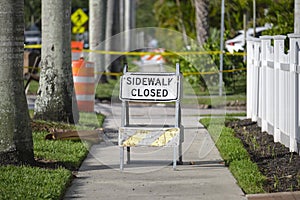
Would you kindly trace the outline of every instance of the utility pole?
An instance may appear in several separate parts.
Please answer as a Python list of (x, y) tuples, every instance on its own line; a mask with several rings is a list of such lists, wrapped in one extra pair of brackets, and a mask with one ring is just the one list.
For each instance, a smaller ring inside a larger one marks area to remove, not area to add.
[(125, 10), (124, 17), (125, 19), (124, 23), (125, 39), (125, 51), (129, 51), (130, 49), (130, 35), (129, 31), (131, 27), (130, 24), (130, 15), (131, 17), (130, 13), (131, 3), (133, 3), (129, 0), (125, 0)]
[(224, 22), (225, 6), (225, 0), (222, 0), (221, 11), (221, 27), (220, 44), (220, 58), (219, 75), (219, 96), (222, 96), (223, 77), (223, 58), (224, 42)]

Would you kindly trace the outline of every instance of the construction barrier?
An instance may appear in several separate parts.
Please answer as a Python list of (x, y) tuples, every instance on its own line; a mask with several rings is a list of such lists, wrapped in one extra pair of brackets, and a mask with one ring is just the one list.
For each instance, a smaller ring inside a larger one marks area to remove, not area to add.
[(71, 41), (72, 56), (72, 60), (76, 60), (80, 59), (81, 56), (82, 58), (82, 53), (84, 45), (85, 44), (81, 41)]
[(72, 61), (72, 68), (74, 84), (77, 102), (79, 111), (90, 112), (94, 112), (95, 91), (94, 70), (94, 63), (90, 62), (86, 62), (83, 58), (78, 59), (80, 60), (76, 60)]
[(147, 64), (145, 65), (150, 64), (148, 65), (155, 64), (161, 64), (165, 63), (165, 61), (163, 57), (160, 53), (164, 53), (164, 50), (162, 49), (154, 49), (153, 51), (149, 51), (151, 52), (158, 53), (156, 54), (151, 54), (143, 55), (141, 56), (141, 60), (142, 64)]
[[(120, 170), (124, 170), (124, 148), (127, 148), (127, 163), (130, 164), (130, 148), (139, 146), (150, 147), (173, 147), (173, 169), (176, 170), (177, 158), (182, 162), (182, 144), (184, 140), (184, 128), (181, 122), (181, 101), (182, 77), (179, 64), (176, 64), (176, 73), (171, 73), (165, 72), (161, 73), (149, 72), (128, 72), (128, 67), (126, 64), (124, 67), (123, 75), (120, 79), (120, 90), (119, 97), (122, 103), (121, 125), (119, 128), (119, 142), (118, 142), (120, 149)], [(132, 124), (129, 118), (130, 102), (164, 103), (175, 102), (175, 116), (173, 124), (160, 124), (156, 125), (152, 124)]]
[(81, 53), (83, 49), (84, 43), (81, 41), (71, 41), (71, 46), (72, 52), (77, 52)]

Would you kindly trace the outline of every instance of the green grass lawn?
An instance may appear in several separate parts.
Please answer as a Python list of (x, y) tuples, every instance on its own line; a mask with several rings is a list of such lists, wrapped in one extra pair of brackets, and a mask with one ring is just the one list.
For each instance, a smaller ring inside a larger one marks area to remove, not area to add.
[(96, 87), (95, 97), (101, 99), (106, 99), (110, 100), (112, 98), (118, 98), (119, 94), (119, 78), (115, 80), (111, 79), (109, 79), (107, 83), (99, 83)]
[(66, 186), (71, 182), (72, 176), (71, 171), (63, 168), (54, 169), (44, 169), (36, 167), (22, 166), (0, 166), (0, 199), (16, 199), (20, 200), (29, 199), (60, 199), (65, 191)]
[[(248, 194), (261, 193), (265, 192), (263, 188), (263, 184), (265, 180), (265, 178), (260, 172), (256, 164), (251, 161), (248, 153), (239, 139), (235, 137), (233, 129), (224, 126), (224, 118), (204, 118), (200, 120), (200, 121), (208, 130), (216, 145), (222, 157), (227, 165), (228, 165), (231, 172), (236, 179), (240, 187)], [(230, 117), (225, 117), (225, 121), (234, 120), (234, 119)]]
[[(61, 199), (63, 196), (66, 189), (72, 180), (72, 169), (78, 169), (82, 162), (86, 156), (91, 145), (87, 142), (82, 141), (64, 140), (45, 140), (45, 136), (50, 132), (46, 130), (50, 128), (69, 129), (80, 129), (89, 130), (101, 127), (104, 119), (104, 116), (100, 114), (90, 113), (80, 113), (81, 118), (80, 123), (77, 127), (60, 123), (38, 121), (39, 126), (34, 128), (33, 129), (34, 155), (37, 160), (42, 160), (47, 167), (47, 162), (49, 162), (49, 169), (30, 166), (0, 166), (0, 200), (9, 199)], [(54, 163), (58, 167), (53, 168)], [(45, 127), (45, 130), (39, 127)], [(50, 167), (50, 162), (53, 166)]]

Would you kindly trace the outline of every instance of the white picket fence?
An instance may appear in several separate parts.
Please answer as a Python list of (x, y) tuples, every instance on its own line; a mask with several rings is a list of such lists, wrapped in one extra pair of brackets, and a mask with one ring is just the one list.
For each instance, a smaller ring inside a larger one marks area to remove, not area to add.
[(299, 113), (299, 77), (300, 69), (299, 65), (300, 59), (300, 35), (292, 34), (288, 34), (289, 44), (289, 50), (287, 55), (284, 50), (284, 41), (287, 37), (282, 35), (276, 36), (261, 36), (260, 38), (252, 39), (247, 41), (247, 117), (257, 122), (261, 127), (262, 131), (266, 131), (274, 136), (274, 141), (282, 143), (289, 148), (291, 152), (299, 152), (300, 146), (297, 146), (300, 144)]

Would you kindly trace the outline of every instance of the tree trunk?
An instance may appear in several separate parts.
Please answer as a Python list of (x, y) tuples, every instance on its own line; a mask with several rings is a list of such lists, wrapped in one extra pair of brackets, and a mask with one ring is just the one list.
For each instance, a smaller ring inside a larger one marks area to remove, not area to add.
[[(123, 2), (116, 0), (114, 4), (113, 21), (112, 36), (116, 35), (123, 31), (122, 27), (123, 22), (123, 18), (122, 20), (121, 15), (123, 12), (124, 7), (123, 9), (121, 6), (124, 6)], [(115, 55), (111, 55), (111, 60), (113, 61), (110, 66), (110, 71), (114, 73), (117, 73), (122, 72), (123, 64), (125, 56)], [(122, 39), (120, 38), (121, 39), (116, 39), (112, 41), (112, 48), (113, 50), (120, 49)], [(117, 79), (117, 76), (111, 76), (111, 79)]]
[(186, 30), (183, 19), (183, 15), (181, 9), (181, 5), (180, 0), (176, 0), (176, 3), (178, 11), (179, 19), (179, 23), (181, 27), (183, 39), (185, 46), (188, 46), (188, 42)]
[(0, 22), (1, 26), (0, 33), (0, 81), (0, 128), (0, 164), (14, 163), (16, 162), (29, 163), (34, 161), (33, 150), (32, 133), (29, 121), (28, 107), (24, 91), (23, 72), (24, 37), (24, 0), (4, 0), (0, 2)]
[[(113, 21), (114, 1), (116, 0), (109, 0), (108, 2), (107, 0), (106, 18), (106, 27), (105, 32), (106, 30), (105, 37), (105, 41), (106, 39), (105, 45), (105, 49), (106, 51), (110, 51), (112, 46), (112, 42), (111, 39), (112, 35)], [(110, 54), (106, 54), (105, 57), (105, 65), (106, 67), (110, 65), (112, 60)]]
[(35, 118), (44, 120), (57, 121), (62, 121), (71, 123), (75, 123), (78, 119), (78, 113), (76, 100), (74, 94), (74, 89), (71, 65), (71, 49), (70, 45), (71, 41), (71, 23), (70, 19), (71, 9), (71, 0), (53, 0), (50, 4), (48, 0), (42, 0), (42, 54), (41, 65), (40, 84), (35, 105)]
[(209, 29), (208, 22), (208, 0), (195, 0), (195, 6), (196, 22), (195, 26), (196, 28), (197, 40), (199, 45), (203, 45), (207, 39), (208, 37), (208, 27)]
[[(89, 27), (91, 27), (89, 30), (89, 42), (90, 50), (104, 50), (102, 49), (97, 49), (100, 48), (100, 44), (105, 40), (105, 32), (106, 10), (106, 1), (104, 0), (90, 0), (89, 3)], [(99, 80), (101, 77), (101, 82), (105, 82), (106, 80), (105, 75), (100, 76), (100, 73), (105, 71), (104, 62), (105, 57), (103, 54), (91, 53), (90, 54), (89, 59), (90, 61), (95, 63), (95, 67), (97, 75), (96, 80)]]

